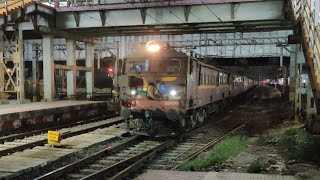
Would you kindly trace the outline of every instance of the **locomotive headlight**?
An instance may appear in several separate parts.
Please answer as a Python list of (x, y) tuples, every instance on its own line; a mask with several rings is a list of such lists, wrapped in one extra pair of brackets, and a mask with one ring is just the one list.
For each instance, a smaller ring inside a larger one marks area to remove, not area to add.
[(131, 95), (136, 95), (136, 90), (131, 90), (130, 94), (131, 92)]
[(155, 52), (159, 51), (161, 47), (160, 46), (160, 45), (153, 41), (151, 41), (146, 44), (146, 49), (151, 52)]
[(177, 93), (176, 90), (171, 90), (170, 93), (171, 96), (176, 96)]

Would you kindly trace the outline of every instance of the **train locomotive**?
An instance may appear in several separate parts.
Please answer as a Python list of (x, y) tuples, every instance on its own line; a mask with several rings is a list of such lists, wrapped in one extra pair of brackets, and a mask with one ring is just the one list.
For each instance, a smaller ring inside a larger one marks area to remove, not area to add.
[(208, 114), (219, 111), (223, 107), (231, 101), (233, 97), (237, 96), (255, 85), (256, 82), (244, 76), (236, 76), (227, 71), (215, 67), (205, 63), (196, 58), (196, 53), (189, 52), (189, 55), (177, 51), (169, 46), (169, 44), (152, 41), (145, 46), (138, 49), (132, 54), (125, 58), (121, 68), (121, 73), (119, 76), (119, 82), (121, 105), (121, 115), (125, 118), (133, 117), (133, 119), (140, 119), (135, 123), (135, 127), (148, 135), (163, 136), (173, 135), (180, 132), (194, 127), (205, 122), (207, 118)]

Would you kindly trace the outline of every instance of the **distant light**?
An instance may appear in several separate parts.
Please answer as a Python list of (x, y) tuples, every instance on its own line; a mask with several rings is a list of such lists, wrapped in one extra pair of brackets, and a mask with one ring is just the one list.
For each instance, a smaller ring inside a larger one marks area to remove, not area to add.
[(113, 68), (108, 68), (108, 72), (111, 73), (113, 72)]
[(160, 46), (160, 45), (153, 41), (151, 41), (147, 43), (146, 46), (147, 50), (151, 52), (155, 52), (159, 51), (161, 47)]
[(175, 90), (171, 90), (170, 93), (171, 96), (175, 96), (177, 93)]
[(12, 69), (8, 68), (6, 69), (7, 73), (12, 73)]
[(131, 95), (136, 95), (136, 90), (131, 90)]
[(306, 80), (304, 78), (303, 83), (306, 83)]

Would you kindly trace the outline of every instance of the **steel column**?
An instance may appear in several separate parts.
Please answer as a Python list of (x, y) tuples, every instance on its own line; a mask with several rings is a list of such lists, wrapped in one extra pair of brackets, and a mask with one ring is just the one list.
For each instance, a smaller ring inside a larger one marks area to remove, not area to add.
[(303, 74), (302, 69), (304, 63), (305, 65), (305, 60), (303, 52), (300, 45), (298, 45), (296, 51), (297, 49), (296, 60), (296, 64), (295, 68), (296, 72), (296, 78), (295, 97), (295, 120), (298, 121), (302, 115), (303, 111), (302, 106), (302, 97), (301, 95), (305, 93), (305, 88), (302, 86), (303, 84), (301, 75)]
[(86, 90), (88, 99), (92, 94), (94, 89), (94, 56), (94, 46), (91, 44), (87, 43), (86, 46), (86, 62), (85, 60), (86, 67), (88, 67), (92, 68), (91, 71), (87, 71), (85, 72), (86, 80)]
[(3, 31), (4, 30), (0, 30), (0, 101), (3, 98), (2, 95), (3, 92), (5, 87), (4, 88), (5, 84), (4, 80), (5, 70), (3, 66), (2, 63), (4, 63), (3, 60), (4, 46)]
[(77, 72), (75, 66), (76, 68), (76, 44), (74, 40), (67, 39), (67, 64), (68, 66), (72, 66), (72, 70), (67, 71), (67, 94), (68, 96), (72, 96), (76, 95), (77, 88), (76, 81), (76, 74)]
[(48, 101), (52, 101), (54, 98), (55, 89), (54, 82), (54, 75), (55, 77), (54, 68), (54, 60), (53, 55), (54, 51), (53, 40), (53, 35), (51, 34), (44, 34), (43, 37), (43, 70), (44, 90), (44, 99)]
[(297, 48), (298, 45), (291, 45), (290, 60), (290, 67), (289, 71), (290, 77), (289, 94), (289, 101), (293, 103), (295, 100), (295, 95), (296, 79), (296, 70)]
[(313, 93), (310, 82), (309, 80), (307, 87), (307, 101), (306, 110), (307, 116), (307, 120), (313, 120), (316, 115), (316, 109)]
[(35, 43), (34, 45), (33, 43), (34, 52), (33, 50), (34, 54), (34, 58), (32, 60), (32, 90), (33, 98), (33, 102), (38, 101), (38, 70), (39, 72), (38, 62), (39, 52), (37, 43)]
[(301, 93), (299, 93), (299, 90), (301, 86), (301, 80), (302, 68), (302, 64), (297, 64), (296, 67), (296, 76), (295, 83), (296, 81), (295, 96), (295, 105), (294, 103), (295, 111), (295, 120), (297, 123), (300, 119), (300, 116), (302, 111), (301, 107), (302, 109), (301, 97)]
[(17, 64), (17, 70), (16, 74), (17, 82), (17, 100), (22, 101), (25, 99), (25, 91), (24, 84), (25, 80), (24, 63), (24, 54), (23, 36), (22, 23), (19, 23), (18, 26), (18, 36), (16, 36), (16, 50), (14, 54), (14, 62), (18, 63)]

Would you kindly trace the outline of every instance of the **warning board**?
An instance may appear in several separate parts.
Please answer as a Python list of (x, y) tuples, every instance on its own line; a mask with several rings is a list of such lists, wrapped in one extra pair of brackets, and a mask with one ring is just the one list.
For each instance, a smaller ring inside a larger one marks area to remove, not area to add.
[(57, 131), (48, 131), (48, 144), (53, 145), (58, 145), (60, 144), (61, 136), (60, 138), (60, 133)]

